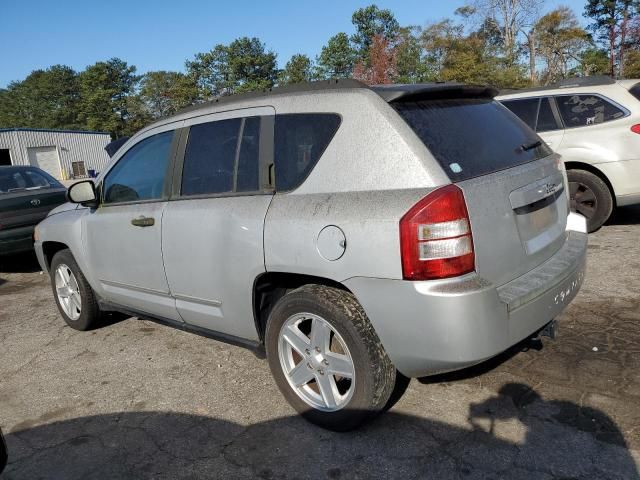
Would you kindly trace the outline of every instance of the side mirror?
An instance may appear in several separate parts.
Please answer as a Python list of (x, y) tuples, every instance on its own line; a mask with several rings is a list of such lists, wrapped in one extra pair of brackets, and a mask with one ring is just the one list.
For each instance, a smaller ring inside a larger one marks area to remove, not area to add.
[(98, 201), (94, 183), (90, 180), (87, 180), (76, 183), (69, 187), (67, 193), (67, 197), (70, 202), (82, 204), (83, 206), (94, 207), (98, 206)]

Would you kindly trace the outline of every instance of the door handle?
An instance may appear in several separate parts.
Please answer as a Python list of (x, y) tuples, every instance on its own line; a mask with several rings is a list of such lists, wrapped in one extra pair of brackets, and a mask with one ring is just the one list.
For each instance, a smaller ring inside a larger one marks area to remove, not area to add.
[(141, 216), (139, 217), (131, 220), (131, 224), (134, 226), (142, 227), (146, 227), (153, 226), (155, 223), (155, 219), (152, 217), (147, 217)]

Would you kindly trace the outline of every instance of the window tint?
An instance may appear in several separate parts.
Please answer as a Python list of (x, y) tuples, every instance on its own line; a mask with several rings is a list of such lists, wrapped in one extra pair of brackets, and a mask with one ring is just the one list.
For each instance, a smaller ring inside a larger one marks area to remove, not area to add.
[(108, 174), (104, 183), (104, 203), (110, 203), (149, 200), (162, 198), (171, 145), (174, 132), (170, 131), (146, 138), (129, 149)]
[(560, 129), (562, 127), (558, 125), (558, 123), (553, 113), (551, 105), (549, 98), (542, 98), (540, 105), (536, 129), (537, 132), (543, 132)]
[(640, 100), (640, 83), (638, 83), (631, 87), (630, 92), (636, 99)]
[[(27, 170), (23, 172), (30, 182), (32, 187), (49, 187), (50, 183), (48, 179), (43, 175), (36, 171), (32, 170)], [(51, 185), (54, 186), (59, 186), (57, 185)]]
[(536, 119), (538, 112), (539, 98), (532, 98), (534, 99), (514, 100), (502, 102), (504, 105), (522, 120), (531, 128), (535, 130), (536, 126)]
[(191, 195), (210, 194), (230, 192), (233, 190), (233, 176), (239, 131), (242, 120), (238, 118), (206, 123), (191, 126), (184, 159), (181, 195)]
[(259, 191), (259, 155), (260, 133), (260, 117), (245, 118), (238, 158), (236, 188), (237, 192)]
[(593, 95), (568, 95), (555, 97), (560, 113), (567, 128), (599, 124), (619, 118), (623, 117), (625, 114), (622, 110), (600, 97)]
[(275, 116), (275, 154), (274, 158), (275, 164), (276, 190), (281, 191), (293, 190), (301, 184), (313, 168), (333, 138), (341, 122), (340, 116), (336, 114), (285, 114)]
[(453, 181), (459, 181), (508, 168), (548, 156), (552, 152), (532, 130), (516, 121), (506, 108), (496, 101), (478, 98), (466, 99), (448, 99), (414, 102), (391, 103), (428, 148)]
[(15, 190), (21, 190), (27, 188), (27, 183), (20, 172), (12, 171), (4, 171), (0, 170), (0, 193), (8, 193)]

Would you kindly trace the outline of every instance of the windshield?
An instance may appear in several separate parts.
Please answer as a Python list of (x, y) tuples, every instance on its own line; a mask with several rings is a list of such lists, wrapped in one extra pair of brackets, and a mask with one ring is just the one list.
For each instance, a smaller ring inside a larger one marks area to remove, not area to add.
[(64, 188), (59, 182), (49, 175), (44, 172), (30, 168), (22, 169), (11, 169), (5, 170), (0, 170), (0, 194), (4, 194), (22, 191), (38, 190), (45, 188)]
[(505, 107), (493, 100), (481, 98), (460, 98), (391, 103), (394, 107), (428, 148), (452, 181), (457, 182), (509, 168), (545, 157), (553, 153), (546, 144), (525, 124)]

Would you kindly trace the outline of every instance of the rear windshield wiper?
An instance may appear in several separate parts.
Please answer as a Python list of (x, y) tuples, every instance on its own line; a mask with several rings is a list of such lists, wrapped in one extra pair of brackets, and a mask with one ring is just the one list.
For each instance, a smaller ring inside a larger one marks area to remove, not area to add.
[(542, 145), (542, 141), (538, 140), (531, 143), (521, 145), (521, 149), (524, 151), (527, 151), (538, 147)]

